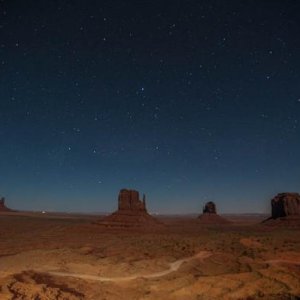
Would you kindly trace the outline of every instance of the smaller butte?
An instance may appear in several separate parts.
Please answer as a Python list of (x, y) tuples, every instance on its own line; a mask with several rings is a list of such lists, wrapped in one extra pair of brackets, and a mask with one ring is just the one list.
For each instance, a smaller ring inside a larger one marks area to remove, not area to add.
[(133, 229), (154, 230), (164, 228), (164, 224), (159, 221), (148, 213), (146, 207), (146, 198), (144, 194), (142, 200), (139, 199), (139, 192), (135, 190), (123, 189), (119, 191), (118, 202), (118, 210), (101, 220), (96, 223), (99, 225), (107, 227), (105, 228), (120, 229), (126, 229), (124, 228)]
[(226, 224), (230, 223), (229, 221), (217, 214), (217, 211), (216, 206), (214, 202), (210, 201), (211, 202), (207, 202), (203, 208), (203, 212), (198, 218), (199, 221), (204, 224)]

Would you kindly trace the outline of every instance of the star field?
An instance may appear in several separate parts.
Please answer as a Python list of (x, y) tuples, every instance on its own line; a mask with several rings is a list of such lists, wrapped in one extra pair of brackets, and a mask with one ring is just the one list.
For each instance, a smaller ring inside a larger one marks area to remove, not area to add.
[(268, 212), (270, 198), (277, 192), (300, 191), (300, 74), (299, 1), (163, 1), (38, 1), (0, 1), (0, 194), (6, 196), (9, 206), (20, 209), (74, 211), (112, 211), (115, 207), (118, 190), (124, 187), (137, 189), (148, 196), (149, 211), (168, 213), (200, 212), (203, 203), (209, 200), (216, 202), (220, 212)]

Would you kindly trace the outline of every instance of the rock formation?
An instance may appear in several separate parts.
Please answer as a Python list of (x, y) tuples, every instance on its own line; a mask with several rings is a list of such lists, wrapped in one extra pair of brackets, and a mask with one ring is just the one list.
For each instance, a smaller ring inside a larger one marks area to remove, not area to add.
[(279, 193), (271, 200), (272, 216), (263, 222), (267, 222), (269, 224), (279, 225), (300, 226), (300, 194), (296, 193)]
[(211, 202), (207, 202), (203, 208), (203, 213), (217, 214), (216, 213), (216, 206), (214, 202), (210, 201)]
[(6, 198), (2, 197), (0, 199), (0, 212), (7, 211), (12, 211), (12, 210), (6, 207), (5, 204), (5, 199)]
[(101, 220), (96, 223), (103, 226), (107, 228), (117, 229), (118, 228), (141, 229), (149, 230), (154, 229), (163, 228), (164, 226), (161, 222), (156, 219), (149, 214), (148, 213), (146, 207), (146, 198), (143, 194), (143, 200), (140, 200), (139, 196), (139, 192), (135, 190), (122, 189), (119, 193), (118, 200), (118, 210)]
[(145, 195), (143, 195), (143, 201), (139, 200), (139, 192), (134, 190), (132, 190), (122, 189), (119, 194), (118, 201), (118, 210), (121, 211), (125, 211), (127, 210), (139, 212), (141, 211), (146, 212), (146, 204)]
[(271, 200), (272, 212), (272, 218), (275, 219), (283, 217), (300, 215), (300, 195), (297, 193), (280, 193)]
[(198, 217), (201, 223), (206, 224), (223, 224), (230, 223), (229, 221), (222, 217), (217, 214), (216, 206), (214, 202), (210, 201), (205, 204), (203, 208), (203, 214)]

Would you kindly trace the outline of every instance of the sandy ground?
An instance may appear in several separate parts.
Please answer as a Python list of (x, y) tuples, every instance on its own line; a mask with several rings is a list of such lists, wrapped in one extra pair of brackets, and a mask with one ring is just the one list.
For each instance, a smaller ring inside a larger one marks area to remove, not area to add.
[(161, 217), (167, 228), (158, 232), (145, 232), (130, 230), (110, 230), (101, 228), (92, 223), (102, 217), (84, 215), (42, 214), (35, 213), (13, 214), (1, 213), (0, 221), (0, 299), (30, 299), (34, 300), (75, 299), (107, 300), (112, 299), (181, 299), (299, 299), (300, 295), (300, 230), (296, 228), (280, 228), (261, 225), (262, 216), (231, 216), (229, 225), (209, 225), (205, 226), (192, 217)]

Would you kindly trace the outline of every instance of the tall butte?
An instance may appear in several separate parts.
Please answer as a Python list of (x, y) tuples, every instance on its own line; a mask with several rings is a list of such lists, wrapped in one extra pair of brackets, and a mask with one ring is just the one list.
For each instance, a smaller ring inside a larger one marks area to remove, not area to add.
[(5, 203), (5, 199), (6, 198), (2, 197), (0, 199), (0, 212), (6, 212), (13, 211), (7, 207), (6, 207)]
[(139, 197), (139, 192), (135, 190), (122, 189), (119, 193), (118, 200), (118, 210), (101, 220), (96, 223), (103, 226), (110, 228), (123, 228), (144, 229), (148, 230), (162, 228), (165, 226), (162, 223), (148, 213), (146, 207), (146, 198), (144, 194), (141, 201)]

